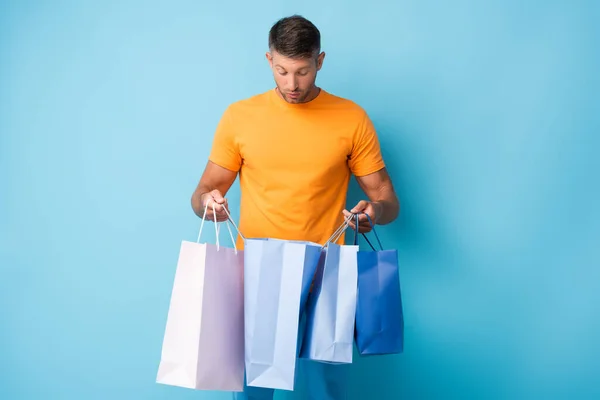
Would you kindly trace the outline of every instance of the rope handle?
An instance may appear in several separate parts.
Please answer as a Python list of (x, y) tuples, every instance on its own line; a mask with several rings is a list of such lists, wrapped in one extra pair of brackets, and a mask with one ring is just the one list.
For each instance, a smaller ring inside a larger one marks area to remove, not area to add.
[[(244, 239), (246, 238), (242, 235), (227, 209), (224, 206), (223, 209), (229, 218), (225, 222), (228, 229), (229, 235), (233, 244), (236, 255), (237, 253), (237, 249), (236, 242), (233, 235), (230, 225), (233, 225), (239, 235)], [(220, 226), (217, 221), (216, 216), (215, 204), (216, 203), (212, 202), (213, 217), (215, 226), (216, 242), (217, 252), (220, 248), (220, 238), (219, 240)], [(199, 243), (201, 236), (208, 208), (208, 202), (205, 207), (197, 239), (197, 243)]]

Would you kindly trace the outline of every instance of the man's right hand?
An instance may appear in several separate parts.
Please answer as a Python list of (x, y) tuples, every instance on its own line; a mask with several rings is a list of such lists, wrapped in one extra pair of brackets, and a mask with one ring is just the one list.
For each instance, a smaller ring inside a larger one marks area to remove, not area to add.
[[(203, 209), (206, 208), (206, 215), (205, 219), (210, 221), (214, 220), (213, 211), (213, 204), (216, 214), (216, 218), (218, 222), (228, 221), (228, 213), (229, 211), (227, 201), (222, 195), (220, 191), (215, 189), (210, 192), (202, 194), (201, 198), (201, 202)], [(226, 208), (227, 212), (225, 211)]]

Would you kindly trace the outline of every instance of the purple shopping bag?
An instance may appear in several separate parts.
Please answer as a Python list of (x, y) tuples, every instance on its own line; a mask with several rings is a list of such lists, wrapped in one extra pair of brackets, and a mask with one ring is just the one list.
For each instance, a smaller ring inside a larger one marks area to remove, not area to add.
[[(216, 238), (216, 245), (199, 243), (206, 213), (205, 209), (197, 242), (182, 241), (170, 302), (157, 377), (157, 383), (194, 389), (232, 391), (243, 391), (244, 365), (243, 275), (243, 252), (233, 248), (224, 247), (219, 244), (219, 227), (215, 218)], [(234, 222), (230, 219), (226, 223), (231, 239), (235, 243), (229, 224)]]

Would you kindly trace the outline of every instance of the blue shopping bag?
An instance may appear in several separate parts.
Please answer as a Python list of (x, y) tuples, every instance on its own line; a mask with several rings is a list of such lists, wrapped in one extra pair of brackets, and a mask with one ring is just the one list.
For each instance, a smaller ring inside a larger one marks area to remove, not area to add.
[(321, 246), (315, 243), (272, 239), (246, 239), (244, 249), (244, 283), (245, 365), (247, 386), (289, 390), (294, 390), (299, 322), (315, 271), (321, 255)]
[[(404, 322), (397, 250), (384, 250), (370, 218), (367, 214), (380, 250), (375, 250), (368, 238), (364, 236), (373, 251), (359, 250), (357, 255), (358, 267), (358, 285), (355, 339), (360, 356), (394, 354), (403, 352), (404, 344)], [(358, 232), (355, 231), (354, 243), (358, 244)]]
[(305, 330), (300, 357), (316, 361), (330, 363), (352, 363), (357, 295), (357, 257), (358, 245), (339, 245), (334, 243), (348, 226), (347, 220), (325, 244), (323, 250), (325, 254), (324, 262), (319, 263), (312, 291), (309, 296), (307, 305)]

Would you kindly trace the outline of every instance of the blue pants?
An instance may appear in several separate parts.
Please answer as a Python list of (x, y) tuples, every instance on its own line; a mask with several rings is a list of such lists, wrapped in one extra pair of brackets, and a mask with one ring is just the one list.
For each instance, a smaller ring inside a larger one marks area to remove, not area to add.
[[(347, 377), (350, 364), (326, 364), (308, 360), (300, 359), (297, 364), (301, 371), (296, 371), (305, 376), (303, 381), (306, 387), (307, 399), (312, 400), (343, 400), (347, 398)], [(255, 387), (247, 387), (245, 384), (243, 393), (234, 393), (233, 400), (272, 400), (274, 395), (274, 390), (270, 389)]]

